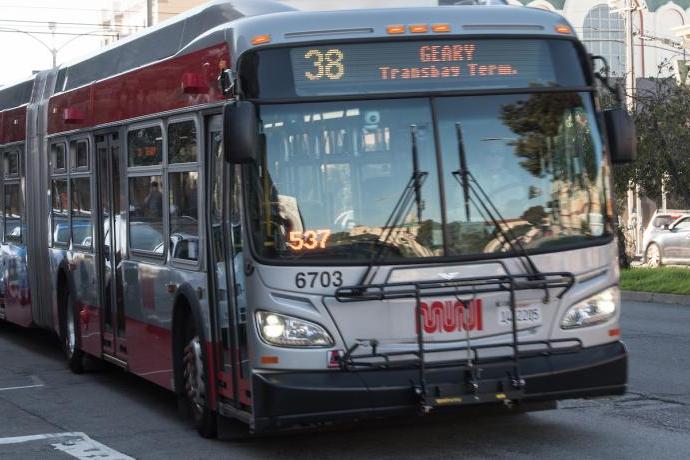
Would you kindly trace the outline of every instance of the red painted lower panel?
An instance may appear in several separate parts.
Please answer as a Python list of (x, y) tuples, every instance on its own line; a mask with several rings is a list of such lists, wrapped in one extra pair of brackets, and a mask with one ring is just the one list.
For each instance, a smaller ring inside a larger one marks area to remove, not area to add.
[(82, 304), (77, 306), (78, 315), (81, 335), (81, 348), (86, 352), (96, 357), (100, 357), (102, 352), (102, 345), (101, 324), (100, 311), (99, 307), (92, 305)]
[(139, 376), (171, 390), (173, 389), (172, 332), (167, 329), (142, 322), (128, 317), (126, 321), (127, 353), (127, 360), (130, 371)]

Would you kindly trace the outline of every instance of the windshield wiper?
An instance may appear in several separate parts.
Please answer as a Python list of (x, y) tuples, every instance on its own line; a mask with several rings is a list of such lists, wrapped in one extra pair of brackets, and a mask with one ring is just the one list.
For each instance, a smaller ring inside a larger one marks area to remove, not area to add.
[[(518, 238), (510, 238), (504, 227), (512, 234), (510, 227), (488, 195), (481, 186), (468, 168), (462, 128), (462, 123), (455, 123), (460, 163), (460, 169), (451, 173), (462, 187), (467, 221), (470, 221), (470, 202), (475, 206), (484, 220), (490, 220), (513, 253), (517, 254), (525, 270), (532, 278), (541, 280), (545, 278), (538, 269)], [(548, 299), (548, 289), (546, 293)]]
[(399, 227), (403, 220), (410, 212), (413, 204), (416, 203), (417, 209), (417, 218), (420, 225), (422, 221), (423, 202), (421, 196), (421, 189), (428, 175), (428, 172), (420, 171), (417, 136), (417, 125), (410, 125), (412, 148), (412, 160), (413, 170), (412, 175), (382, 229), (382, 234), (387, 228), (387, 233), (383, 241), (379, 240), (376, 250), (367, 264), (367, 268), (360, 281), (359, 285), (366, 288), (376, 276), (378, 269), (374, 270), (377, 262), (380, 261), (384, 251), (388, 246), (388, 242), (395, 231), (399, 232)]

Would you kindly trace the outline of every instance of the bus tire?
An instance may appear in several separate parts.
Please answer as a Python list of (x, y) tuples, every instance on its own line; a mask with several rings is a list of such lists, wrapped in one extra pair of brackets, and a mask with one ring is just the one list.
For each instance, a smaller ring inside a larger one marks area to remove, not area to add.
[(84, 353), (79, 347), (78, 343), (77, 334), (79, 327), (72, 296), (69, 289), (62, 289), (61, 294), (62, 299), (61, 318), (61, 341), (63, 350), (68, 367), (74, 374), (82, 374), (84, 371), (84, 362), (85, 358)]
[(215, 438), (217, 434), (217, 421), (215, 412), (210, 409), (208, 403), (209, 385), (207, 365), (207, 356), (199, 332), (199, 328), (191, 314), (186, 320), (184, 339), (182, 350), (182, 360), (184, 384), (184, 393), (194, 425), (200, 435), (205, 438)]

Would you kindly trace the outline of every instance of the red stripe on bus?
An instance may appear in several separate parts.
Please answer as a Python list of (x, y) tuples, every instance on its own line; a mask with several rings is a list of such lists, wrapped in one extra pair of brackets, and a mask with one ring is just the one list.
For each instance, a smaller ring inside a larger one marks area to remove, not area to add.
[[(227, 43), (222, 43), (190, 54), (166, 60), (54, 96), (49, 101), (48, 133), (50, 134), (81, 129), (182, 108), (217, 102), (224, 98), (217, 81), (220, 69), (224, 62), (229, 62), (229, 53)], [(208, 91), (201, 94), (184, 93), (183, 84), (184, 75), (191, 73), (206, 81)], [(65, 115), (70, 109), (84, 115), (79, 120), (67, 122)]]

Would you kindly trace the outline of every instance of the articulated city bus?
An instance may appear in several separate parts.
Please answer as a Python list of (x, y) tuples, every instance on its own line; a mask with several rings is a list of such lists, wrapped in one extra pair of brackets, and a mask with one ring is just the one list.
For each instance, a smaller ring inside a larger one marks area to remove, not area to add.
[(536, 9), (505, 6), (460, 6), (335, 12), (302, 12), (265, 0), (235, 0), (208, 4), (93, 55), (0, 90), (2, 319), (19, 325), (52, 329), (60, 336), (69, 368), (80, 374), (89, 360), (102, 359), (177, 393), (202, 436), (213, 436), (232, 419), (241, 420), (253, 433), (396, 415), (402, 417), (457, 411), (467, 406), (527, 409), (551, 407), (560, 399), (621, 394), (626, 390), (627, 353), (619, 334), (620, 301), (610, 176), (612, 163), (628, 161), (634, 152), (633, 129), (624, 110), (600, 111), (597, 90), (607, 84), (569, 25), (559, 15)]

